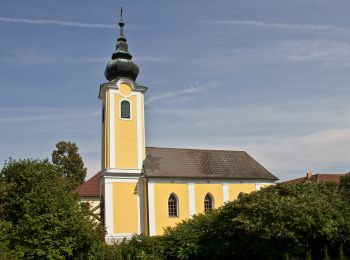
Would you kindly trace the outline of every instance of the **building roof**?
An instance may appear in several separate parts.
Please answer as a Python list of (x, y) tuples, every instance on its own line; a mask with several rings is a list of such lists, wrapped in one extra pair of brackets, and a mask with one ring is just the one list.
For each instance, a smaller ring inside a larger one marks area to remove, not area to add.
[[(144, 174), (149, 178), (189, 178), (234, 179), (274, 180), (279, 180), (244, 151), (207, 150), (199, 149), (165, 148), (146, 147), (146, 158), (144, 164)], [(99, 181), (101, 174), (100, 172), (74, 190), (82, 197), (100, 197), (100, 188)]]
[(339, 184), (340, 180), (341, 177), (345, 175), (346, 174), (326, 174), (316, 173), (318, 174), (307, 173), (305, 177), (294, 179), (284, 182), (282, 183), (289, 184), (296, 184), (303, 183), (308, 181), (316, 183), (320, 183), (331, 182), (338, 184)]
[(100, 182), (101, 172), (99, 172), (96, 174), (88, 180), (86, 181), (74, 190), (80, 197), (99, 197), (100, 195)]
[(167, 178), (171, 177), (190, 178), (222, 178), (235, 179), (252, 179), (279, 180), (276, 176), (273, 175), (244, 151), (209, 150), (195, 149), (168, 148), (146, 147), (146, 159), (144, 164), (145, 174), (148, 177)]

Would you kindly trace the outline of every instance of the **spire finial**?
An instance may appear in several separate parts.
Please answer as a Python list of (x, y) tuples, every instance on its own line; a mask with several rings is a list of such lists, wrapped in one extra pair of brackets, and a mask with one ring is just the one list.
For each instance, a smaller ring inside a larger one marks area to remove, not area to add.
[(123, 9), (121, 6), (120, 11), (120, 19), (119, 23), (120, 29), (120, 36), (124, 37), (122, 36), (124, 36), (123, 30), (124, 24), (125, 26), (123, 19)]

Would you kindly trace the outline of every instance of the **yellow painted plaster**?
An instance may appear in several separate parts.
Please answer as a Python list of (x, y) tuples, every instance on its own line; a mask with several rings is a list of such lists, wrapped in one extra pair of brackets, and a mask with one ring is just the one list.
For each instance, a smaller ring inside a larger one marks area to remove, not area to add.
[(217, 208), (223, 205), (223, 185), (221, 184), (195, 184), (195, 195), (196, 209), (196, 213), (203, 213), (204, 211), (204, 199), (207, 193), (211, 194), (214, 200), (214, 207)]
[(128, 95), (129, 97), (132, 91), (131, 85), (130, 87), (129, 85), (125, 83), (121, 83), (119, 87), (120, 92), (123, 96), (127, 97)]
[(136, 96), (132, 96), (126, 99), (130, 101), (131, 109), (131, 120), (124, 120), (120, 118), (120, 101), (124, 99), (123, 97), (116, 93), (114, 103), (115, 101), (115, 147), (116, 155), (115, 153), (116, 168), (123, 169), (138, 169), (138, 149), (137, 126), (137, 109)]
[[(156, 235), (160, 235), (163, 234), (163, 228), (170, 226), (175, 226), (175, 224), (182, 220), (189, 218), (189, 203), (188, 188), (187, 184), (181, 184), (169, 183), (171, 184), (163, 183), (156, 183), (154, 186), (155, 213)], [(178, 217), (168, 217), (168, 197), (173, 193), (178, 197)]]
[(114, 228), (114, 233), (138, 233), (138, 205), (137, 200), (138, 200), (136, 183), (113, 183), (113, 206)]
[(231, 201), (236, 200), (240, 192), (247, 193), (248, 193), (252, 192), (256, 190), (256, 184), (242, 184), (239, 183), (235, 184), (229, 184), (229, 200)]

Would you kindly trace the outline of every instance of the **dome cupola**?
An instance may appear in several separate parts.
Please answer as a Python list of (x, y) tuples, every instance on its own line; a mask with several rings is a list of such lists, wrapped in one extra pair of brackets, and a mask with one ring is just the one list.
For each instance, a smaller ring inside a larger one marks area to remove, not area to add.
[(132, 55), (128, 51), (128, 46), (126, 38), (124, 36), (123, 28), (125, 24), (123, 20), (122, 13), (123, 10), (121, 9), (119, 25), (120, 29), (120, 35), (118, 38), (116, 46), (116, 51), (112, 55), (111, 59), (108, 62), (104, 73), (107, 80), (111, 81), (119, 77), (126, 77), (131, 79), (135, 81), (137, 77), (139, 72), (139, 68), (132, 60)]

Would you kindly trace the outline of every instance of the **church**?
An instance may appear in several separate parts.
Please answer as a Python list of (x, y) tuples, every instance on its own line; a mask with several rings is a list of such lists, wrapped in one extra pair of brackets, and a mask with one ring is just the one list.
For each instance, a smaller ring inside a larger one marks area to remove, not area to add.
[(108, 63), (105, 72), (105, 77), (109, 81), (100, 85), (99, 96), (102, 106), (101, 171), (75, 190), (83, 201), (91, 203), (94, 210), (99, 210), (102, 222), (106, 229), (106, 241), (111, 242), (130, 237), (134, 234), (144, 234), (150, 236), (161, 235), (165, 227), (171, 226), (196, 214), (203, 213), (222, 206), (227, 202), (235, 200), (241, 194), (252, 192), (258, 190), (262, 187), (274, 184), (278, 179), (244, 151), (211, 150), (153, 147), (146, 147), (145, 130), (144, 96), (147, 92), (147, 87), (135, 82), (139, 72), (139, 67), (133, 62), (124, 33), (124, 22), (122, 16), (119, 23), (120, 29), (120, 34), (117, 40), (116, 49)]

